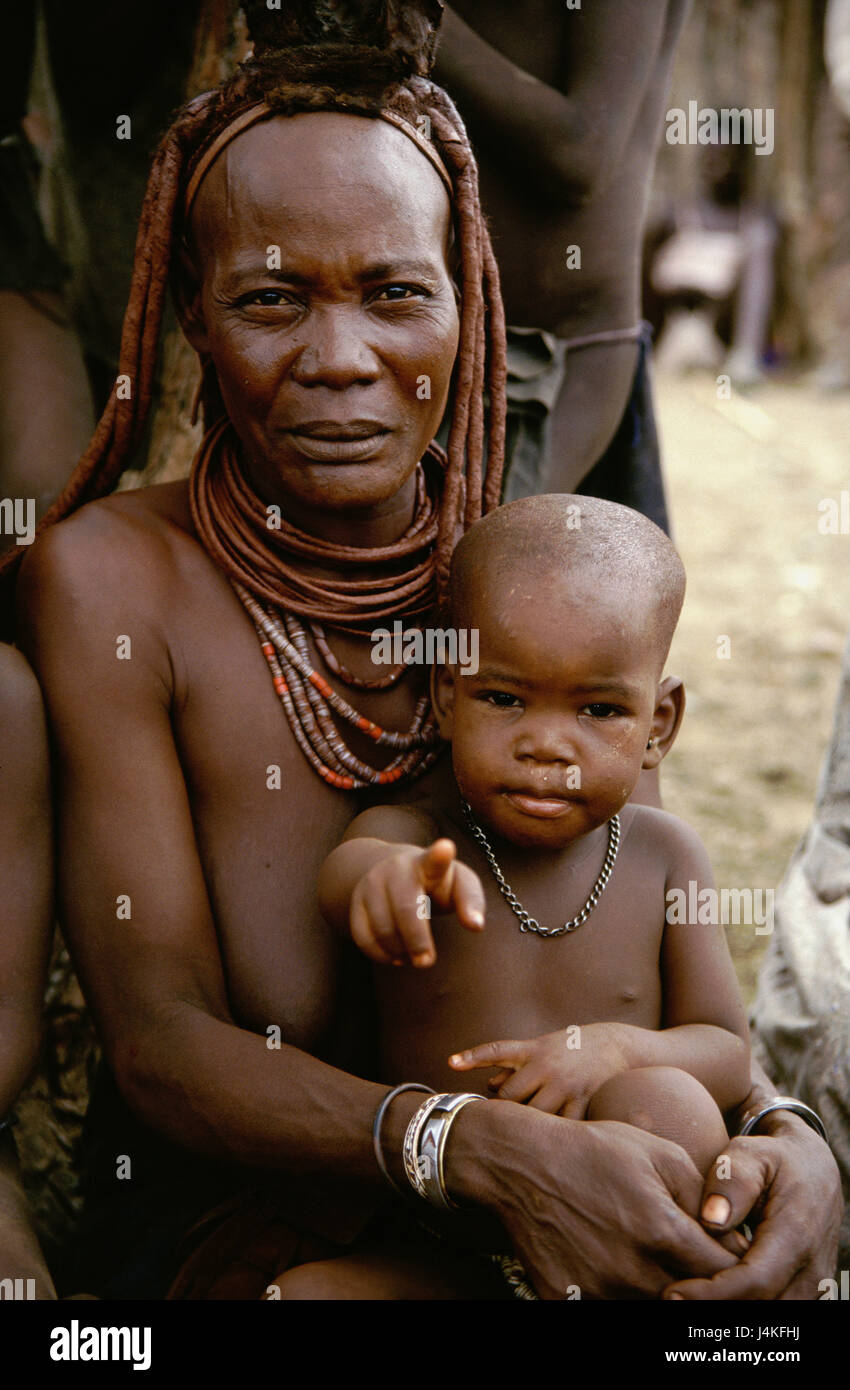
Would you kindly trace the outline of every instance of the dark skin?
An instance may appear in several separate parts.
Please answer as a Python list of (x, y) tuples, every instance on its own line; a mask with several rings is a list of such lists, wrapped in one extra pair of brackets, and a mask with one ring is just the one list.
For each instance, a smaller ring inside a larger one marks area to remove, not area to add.
[[(378, 807), (358, 817), (319, 875), (319, 902), (332, 924), (345, 930), (379, 966), (407, 963), (420, 969), (376, 972), (383, 1077), (389, 1082), (413, 1074), (438, 1090), (455, 1090), (462, 1071), (467, 1088), (576, 1120), (637, 1120), (641, 1127), (679, 1142), (704, 1172), (728, 1139), (720, 1113), (739, 1104), (749, 1089), (748, 1029), (722, 927), (664, 926), (665, 893), (671, 888), (713, 882), (706, 852), (689, 829), (662, 811), (626, 804), (645, 763), (656, 764), (673, 743), (685, 702), (680, 681), (659, 681), (657, 603), (630, 585), (570, 571), (558, 581), (556, 563), (502, 584), (507, 564), (482, 537), (471, 594), (464, 595), (463, 622), (479, 632), (480, 668), (474, 675), (444, 666), (433, 673), (433, 699), (443, 737), (450, 741), (457, 790), (407, 806)], [(596, 881), (607, 847), (609, 818), (620, 812), (622, 833), (615, 874), (585, 928), (554, 941), (522, 934), (461, 814), (460, 797), (469, 802), (518, 898), (545, 926), (556, 925), (579, 910)], [(344, 1276), (365, 1277), (362, 1256), (353, 1270), (325, 1265), (331, 1288), (322, 1294), (315, 1269), (310, 1276), (311, 1297), (333, 1297)], [(400, 1297), (395, 1270), (388, 1271), (382, 1297)], [(297, 1278), (289, 1276), (281, 1294), (291, 1298)]]
[[(348, 1175), (379, 1196), (370, 1125), (385, 1088), (349, 1075), (324, 1059), (337, 988), (338, 944), (314, 902), (317, 871), (358, 808), (353, 799), (322, 784), (293, 742), (246, 612), (193, 535), (184, 483), (105, 498), (45, 534), (25, 560), (20, 586), (20, 629), (45, 693), (57, 755), (61, 914), (109, 1062), (125, 1097), (142, 1119), (181, 1146), (257, 1168)], [(436, 429), (445, 402), (438, 388), (422, 403), (410, 387), (421, 371), (448, 384), (458, 336), (449, 265), (449, 206), (439, 177), (403, 135), (378, 122), (324, 113), (273, 122), (237, 137), (207, 176), (194, 211), (195, 275), (184, 287), (182, 315), (195, 346), (209, 345), (231, 409), (240, 415), (250, 468), (269, 480), (268, 502), (279, 500), (316, 534), (375, 544), (402, 534), (412, 513), (407, 490), (422, 446)], [(579, 1124), (564, 1144), (564, 1121), (506, 1103), (457, 1121), (450, 1179), (456, 1195), (498, 1213), (547, 1296), (562, 1297), (563, 1270), (579, 1248), (584, 1286), (602, 1290), (625, 1283), (655, 1293), (684, 1271), (706, 1278), (735, 1263), (681, 1208), (698, 1200), (702, 1180), (678, 1147), (646, 1135), (624, 1138)], [(311, 419), (382, 419), (401, 441), (395, 450), (378, 437), (374, 457), (321, 469), (284, 428)], [(390, 727), (405, 727), (420, 687), (403, 682), (392, 692), (357, 695), (364, 714)], [(416, 1100), (403, 1096), (390, 1109), (384, 1136), (392, 1170), (401, 1177), (399, 1149)], [(374, 675), (370, 643), (333, 638), (338, 656), (358, 673)], [(251, 256), (262, 273), (234, 296), (219, 289), (226, 267)], [(284, 241), (291, 285), (265, 272), (266, 246)], [(546, 1240), (527, 1214), (539, 1200), (550, 1209)], [(118, 894), (132, 897), (132, 930), (115, 919)], [(116, 661), (116, 637), (132, 636), (132, 660)], [(286, 1045), (269, 1051), (264, 1030), (278, 1023)], [(283, 794), (266, 789), (270, 764), (281, 766)], [(409, 274), (411, 258), (429, 264), (429, 284)], [(780, 1231), (773, 1266), (793, 1263)]]
[[(20, 653), (0, 644), (0, 880), (3, 884), (3, 903), (0, 909), (0, 1119), (12, 1113), (15, 1100), (35, 1065), (40, 1039), (40, 1021), (52, 927), (52, 855), (47, 742), (41, 695), (34, 677)], [(55, 1291), (29, 1217), (12, 1135), (7, 1130), (0, 1134), (0, 1279), (35, 1279), (36, 1298), (55, 1299)]]
[[(469, 128), (479, 164), (483, 204), (490, 218), (509, 324), (541, 327), (566, 338), (635, 325), (641, 318), (640, 271), (643, 219), (675, 48), (688, 8), (688, 0), (599, 0), (575, 10), (543, 0), (517, 6), (509, 0), (461, 0), (445, 11), (435, 76), (453, 96)], [(610, 442), (625, 408), (638, 360), (635, 342), (591, 345), (568, 355), (566, 378), (552, 418), (553, 442), (541, 492), (573, 491)], [(566, 268), (566, 247), (580, 246), (581, 269)]]
[[(379, 961), (408, 958), (428, 971), (377, 972), (384, 1078), (419, 1075), (435, 1088), (451, 1089), (458, 1071), (497, 1066), (492, 1083), (502, 1097), (581, 1120), (593, 1093), (611, 1076), (631, 1067), (676, 1065), (701, 1080), (724, 1111), (740, 1104), (749, 1088), (747, 1025), (722, 927), (664, 926), (665, 893), (690, 882), (713, 885), (708, 857), (692, 831), (664, 812), (625, 804), (647, 759), (655, 764), (671, 747), (685, 703), (681, 681), (660, 680), (649, 604), (608, 584), (602, 596), (573, 572), (560, 583), (535, 572), (505, 589), (488, 566), (464, 612), (480, 635), (480, 670), (470, 676), (444, 666), (435, 675), (435, 703), (443, 737), (451, 742), (456, 785), (490, 839), (500, 866), (520, 900), (543, 925), (552, 926), (578, 912), (593, 887), (606, 853), (610, 816), (622, 812), (622, 837), (614, 878), (593, 912), (592, 926), (552, 941), (521, 933), (462, 817), (458, 795), (409, 807), (376, 808), (357, 818), (320, 877), (320, 904), (335, 925), (357, 926), (363, 950)], [(416, 904), (424, 891), (444, 914), (435, 925), (440, 949)], [(570, 1052), (563, 1030), (569, 1022), (583, 1027), (582, 1048)], [(569, 768), (579, 769), (581, 787), (569, 789)], [(482, 913), (490, 927), (479, 940), (475, 929)], [(469, 1080), (485, 1094), (484, 1078)]]

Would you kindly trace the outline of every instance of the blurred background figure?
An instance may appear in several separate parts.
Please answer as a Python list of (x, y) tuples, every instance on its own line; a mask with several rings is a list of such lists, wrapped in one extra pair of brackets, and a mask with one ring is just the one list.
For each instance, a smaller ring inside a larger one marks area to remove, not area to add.
[[(71, 6), (56, 0), (7, 7), (0, 55), (0, 497), (33, 499), (39, 518), (62, 487), (84, 449), (115, 380), (122, 320), (129, 286), (137, 224), (151, 152), (171, 110), (182, 100), (192, 57), (200, 0), (185, 0), (179, 7), (161, 0), (126, 9), (103, 0)], [(0, 535), (0, 550), (17, 542), (8, 531)]]
[(644, 218), (661, 131), (675, 46), (688, 9), (687, 0), (662, 0), (649, 6), (639, 0), (601, 0), (576, 8), (534, 0), (517, 7), (513, 0), (459, 0), (445, 10), (435, 77), (451, 92), (468, 126), (479, 163), (483, 205), (489, 218), (500, 271), (508, 326), (509, 406), (506, 501), (535, 492), (580, 490), (632, 506), (666, 528), (668, 524), (648, 372), (649, 332), (642, 322), (640, 258)]
[(819, 361), (813, 376), (813, 383), (824, 391), (845, 391), (850, 389), (850, 0), (829, 0), (824, 27), (824, 55), (827, 78), (822, 84), (815, 144), (818, 196), (815, 206), (816, 221), (823, 241), (823, 269), (818, 292), (815, 338)]
[(749, 190), (755, 158), (751, 149), (742, 145), (717, 145), (702, 148), (704, 192), (693, 204), (678, 204), (671, 214), (669, 228), (655, 227), (652, 232), (661, 242), (651, 259), (649, 277), (663, 316), (655, 360), (661, 371), (677, 372), (698, 368), (726, 373), (739, 389), (757, 384), (762, 378), (768, 346), (775, 282), (774, 258), (779, 232), (772, 210), (759, 206)]
[[(39, 166), (33, 136), (47, 149), (52, 138), (45, 117), (27, 113), (29, 83), (35, 50), (36, 14), (31, 6), (15, 5), (6, 12), (0, 62), (0, 497), (33, 498), (39, 517), (61, 487), (88, 440), (95, 420), (81, 344), (68, 312), (64, 292), (70, 269), (46, 236), (37, 201)], [(0, 551), (16, 543), (15, 532), (0, 533)]]

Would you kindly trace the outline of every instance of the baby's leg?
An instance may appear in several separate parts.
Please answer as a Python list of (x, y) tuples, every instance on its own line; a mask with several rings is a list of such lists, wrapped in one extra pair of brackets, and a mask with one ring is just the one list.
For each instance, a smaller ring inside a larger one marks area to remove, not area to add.
[(500, 1275), (485, 1258), (459, 1255), (447, 1246), (445, 1251), (425, 1249), (414, 1254), (410, 1249), (365, 1251), (296, 1267), (280, 1274), (275, 1280), (282, 1301), (491, 1300), (509, 1299), (510, 1295)]
[[(620, 1072), (603, 1084), (592, 1097), (586, 1113), (587, 1120), (614, 1120), (627, 1123), (677, 1143), (688, 1153), (698, 1170), (704, 1175), (728, 1144), (728, 1134), (719, 1108), (710, 1093), (690, 1074), (674, 1067), (649, 1067)], [(733, 1253), (739, 1255), (746, 1249), (747, 1243), (742, 1233), (732, 1232), (720, 1242)]]
[(691, 1075), (675, 1067), (648, 1067), (619, 1072), (602, 1085), (591, 1099), (586, 1116), (590, 1120), (617, 1120), (648, 1131), (660, 1137), (669, 1139), (683, 1147), (703, 1174), (729, 1140), (720, 1110), (709, 1092)]

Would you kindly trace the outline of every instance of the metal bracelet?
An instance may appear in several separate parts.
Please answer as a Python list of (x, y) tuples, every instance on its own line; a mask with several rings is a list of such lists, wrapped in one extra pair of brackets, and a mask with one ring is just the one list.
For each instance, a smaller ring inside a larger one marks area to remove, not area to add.
[(829, 1145), (826, 1128), (817, 1112), (804, 1103), (792, 1097), (778, 1096), (746, 1117), (738, 1132), (740, 1138), (751, 1134), (762, 1119), (770, 1113), (780, 1110), (787, 1110), (799, 1116)]
[(426, 1191), (422, 1177), (419, 1150), (419, 1140), (424, 1125), (431, 1111), (443, 1097), (432, 1093), (414, 1114), (408, 1124), (403, 1144), (402, 1156), (406, 1175), (411, 1186), (418, 1196), (426, 1198)]
[(450, 1129), (461, 1110), (468, 1104), (486, 1098), (474, 1093), (449, 1093), (439, 1097), (427, 1115), (419, 1136), (416, 1154), (416, 1165), (424, 1190), (422, 1195), (434, 1206), (442, 1210), (458, 1210), (458, 1205), (448, 1195), (445, 1180), (445, 1153)]
[(381, 1134), (382, 1125), (388, 1109), (393, 1100), (407, 1091), (416, 1091), (433, 1094), (432, 1088), (420, 1083), (402, 1083), (389, 1091), (383, 1098), (377, 1110), (374, 1118), (372, 1132), (374, 1152), (379, 1170), (390, 1186), (402, 1198), (406, 1195), (390, 1174), (384, 1157)]

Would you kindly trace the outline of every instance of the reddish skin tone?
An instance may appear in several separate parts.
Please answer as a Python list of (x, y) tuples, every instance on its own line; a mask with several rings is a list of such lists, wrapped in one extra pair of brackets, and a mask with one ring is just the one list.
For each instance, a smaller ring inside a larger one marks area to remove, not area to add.
[[(461, 0), (445, 11), (435, 75), (457, 102), (470, 131), (479, 164), (483, 204), (490, 218), (509, 324), (542, 327), (565, 337), (632, 326), (640, 320), (640, 258), (645, 205), (660, 134), (673, 56), (688, 7), (687, 0), (597, 0), (576, 10), (542, 0), (517, 5), (511, 0)], [(566, 378), (552, 418), (553, 444), (540, 492), (573, 491), (610, 442), (625, 409), (637, 362), (637, 344), (624, 342), (586, 347), (568, 357)], [(581, 247), (581, 269), (566, 269), (566, 247)]]
[[(232, 590), (193, 537), (184, 483), (121, 494), (90, 505), (37, 541), (22, 567), (19, 628), (44, 689), (58, 759), (61, 915), (107, 1055), (125, 1097), (145, 1121), (178, 1144), (254, 1167), (351, 1175), (381, 1195), (371, 1140), (372, 1118), (386, 1088), (347, 1075), (322, 1057), (336, 998), (338, 946), (314, 902), (318, 869), (347, 826), (358, 803), (320, 783), (290, 736), (252, 626)], [(299, 470), (287, 448), (274, 455), (288, 480), (269, 479), (267, 501), (279, 500), (318, 536), (358, 538), (365, 547), (397, 538), (409, 523), (418, 440), (409, 431), (410, 416), (421, 409), (421, 439), (435, 431), (444, 401), (418, 402), (410, 384), (421, 371), (448, 382), (458, 328), (447, 262), (448, 204), (439, 177), (404, 136), (379, 122), (321, 113), (258, 128), (236, 139), (206, 177), (195, 209), (199, 285), (186, 285), (182, 317), (195, 345), (209, 342), (250, 451), (282, 409), (350, 420), (386, 411), (406, 446), (353, 468), (329, 467), (324, 491), (313, 460)], [(708, 1277), (735, 1263), (681, 1208), (697, 1202), (702, 1179), (677, 1146), (636, 1132), (568, 1122), (507, 1104), (464, 1111), (454, 1129), (450, 1180), (454, 1194), (498, 1213), (547, 1297), (563, 1297), (563, 1269), (580, 1261), (582, 1286), (602, 1292), (624, 1285), (654, 1294), (683, 1272)], [(263, 273), (246, 289), (273, 301), (240, 308), (214, 291), (226, 263), (258, 256)], [(404, 682), (392, 692), (357, 695), (364, 714), (392, 728), (408, 722), (418, 689)], [(402, 1136), (416, 1099), (402, 1096), (391, 1108), (385, 1129), (386, 1152), (397, 1179)], [(429, 262), (437, 285), (374, 301), (389, 285), (419, 283), (396, 269), (414, 255)], [(309, 281), (287, 290), (265, 271), (265, 246), (283, 242), (288, 263)], [(368, 643), (333, 638), (340, 659), (363, 675), (375, 675)], [(545, 1243), (529, 1224), (527, 1212), (545, 1199), (552, 1227)], [(115, 920), (115, 897), (126, 892), (133, 902), (132, 932)], [(266, 768), (280, 765), (285, 795), (266, 790)], [(132, 635), (132, 661), (116, 662), (116, 636)], [(265, 1029), (278, 1023), (286, 1045), (268, 1050)], [(229, 193), (238, 188), (245, 212), (228, 219)], [(791, 1263), (780, 1233), (774, 1266)], [(391, 266), (374, 282), (376, 256)]]
[[(0, 644), (0, 881), (3, 885), (3, 902), (0, 908), (0, 1118), (7, 1117), (35, 1064), (39, 1045), (42, 1002), (53, 923), (52, 908), (52, 856), (47, 743), (41, 695), (34, 677), (20, 653)], [(37, 1298), (54, 1299), (56, 1294), (28, 1215), (13, 1139), (7, 1130), (0, 1137), (0, 1278), (35, 1278)]]

